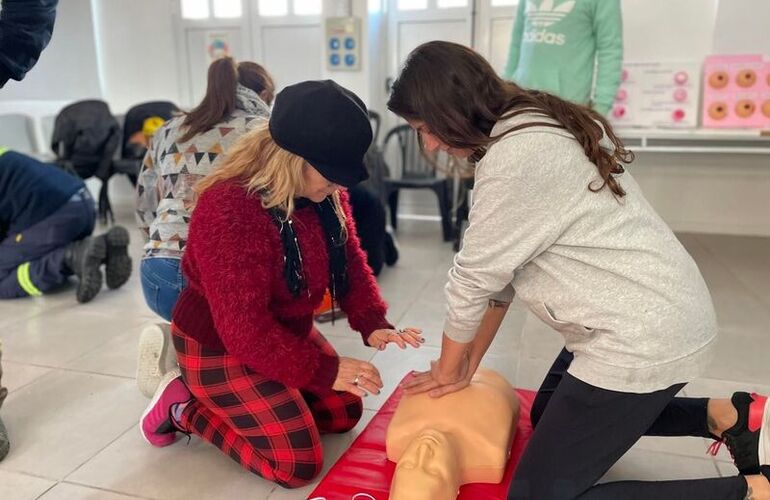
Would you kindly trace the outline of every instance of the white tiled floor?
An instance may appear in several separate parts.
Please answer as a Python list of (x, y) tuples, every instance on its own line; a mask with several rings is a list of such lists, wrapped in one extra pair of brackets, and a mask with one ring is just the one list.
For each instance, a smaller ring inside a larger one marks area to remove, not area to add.
[[(137, 274), (119, 291), (104, 290), (91, 304), (78, 305), (70, 288), (42, 298), (0, 302), (0, 336), (4, 343), (4, 383), (12, 391), (1, 411), (12, 440), (11, 454), (0, 465), (0, 499), (11, 500), (106, 499), (150, 498), (155, 499), (303, 499), (313, 488), (287, 491), (247, 473), (213, 447), (195, 438), (160, 450), (149, 447), (140, 436), (135, 425), (147, 402), (136, 390), (134, 379), (136, 341), (141, 326), (154, 318), (144, 304)], [(770, 319), (770, 239), (682, 234), (681, 240), (696, 259), (712, 290), (722, 329), (719, 356), (704, 378), (691, 383), (684, 391), (689, 396), (727, 396), (739, 388), (770, 393), (770, 365), (766, 357)], [(439, 242), (438, 222), (402, 220), (399, 232), (401, 259), (395, 268), (386, 269), (380, 279), (383, 294), (390, 304), (390, 318), (395, 324), (423, 327), (428, 340), (420, 350), (401, 351), (393, 347), (379, 354), (365, 347), (344, 322), (320, 327), (342, 355), (370, 359), (380, 368), (388, 394), (409, 370), (422, 368), (438, 354), (442, 322), (444, 277), (453, 256), (450, 245)], [(666, 479), (731, 475), (736, 473), (725, 450), (715, 460), (705, 454), (708, 443), (702, 439), (643, 438), (604, 478)], [(560, 338), (515, 302), (485, 361), (520, 387), (535, 389), (561, 347)], [(328, 469), (383, 403), (386, 394), (366, 399), (364, 420), (348, 435), (324, 437)], [(141, 248), (128, 203), (118, 206), (120, 222), (132, 229), (132, 254), (138, 263)]]

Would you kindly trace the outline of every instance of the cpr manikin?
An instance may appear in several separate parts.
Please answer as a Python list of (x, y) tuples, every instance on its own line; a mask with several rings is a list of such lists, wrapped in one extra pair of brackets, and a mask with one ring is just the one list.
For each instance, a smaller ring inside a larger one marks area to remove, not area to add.
[(468, 483), (498, 483), (502, 480), (519, 416), (519, 403), (513, 387), (499, 374), (491, 370), (479, 369), (474, 376), (470, 385), (462, 390), (434, 400), (425, 393), (403, 397), (387, 430), (386, 443), (388, 459), (397, 463), (390, 491), (390, 500), (454, 500), (461, 485)]

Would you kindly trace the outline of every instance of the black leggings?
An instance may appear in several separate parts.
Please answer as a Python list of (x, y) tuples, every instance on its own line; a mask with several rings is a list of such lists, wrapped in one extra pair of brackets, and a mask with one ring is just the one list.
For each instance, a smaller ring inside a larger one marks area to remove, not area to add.
[(564, 348), (546, 376), (533, 404), (531, 415), (534, 432), (517, 468), (508, 496), (508, 500), (530, 499), (535, 500), (609, 499), (640, 500), (657, 499), (744, 500), (748, 485), (742, 476), (691, 480), (663, 481), (623, 481), (596, 485), (597, 481), (643, 436), (687, 436), (713, 438), (707, 427), (707, 398), (675, 398), (685, 384), (679, 384), (666, 389), (647, 394), (624, 393), (597, 388), (577, 379), (566, 372), (574, 356)]

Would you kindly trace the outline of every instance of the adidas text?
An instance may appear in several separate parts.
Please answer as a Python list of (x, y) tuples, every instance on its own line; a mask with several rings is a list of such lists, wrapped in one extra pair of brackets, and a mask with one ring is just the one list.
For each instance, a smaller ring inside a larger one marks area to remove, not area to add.
[(538, 31), (532, 30), (524, 33), (523, 41), (527, 43), (541, 43), (560, 46), (565, 44), (565, 35), (561, 33), (554, 33), (543, 30)]

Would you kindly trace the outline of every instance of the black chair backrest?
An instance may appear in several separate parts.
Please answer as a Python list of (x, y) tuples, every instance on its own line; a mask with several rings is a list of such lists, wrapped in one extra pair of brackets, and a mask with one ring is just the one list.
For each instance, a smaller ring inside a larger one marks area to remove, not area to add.
[(55, 119), (51, 143), (51, 147), (59, 162), (67, 162), (83, 179), (94, 176), (104, 180), (110, 176), (112, 157), (120, 142), (120, 129), (106, 102), (99, 100), (84, 100), (72, 104), (62, 109)]
[(418, 136), (412, 127), (408, 125), (398, 125), (389, 131), (384, 140), (383, 147), (383, 151), (387, 151), (388, 144), (392, 141), (396, 141), (399, 150), (401, 163), (401, 179), (430, 179), (436, 177), (435, 165), (428, 160), (422, 150)]
[(387, 191), (384, 181), (386, 178), (390, 178), (389, 168), (385, 162), (382, 150), (373, 143), (364, 155), (364, 164), (367, 170), (369, 177), (360, 184), (376, 194), (383, 204), (387, 202)]
[(372, 126), (373, 132), (373, 144), (377, 145), (381, 124), (381, 117), (379, 113), (372, 110), (368, 110), (369, 119)]
[(141, 130), (146, 119), (155, 116), (159, 117), (166, 121), (172, 118), (174, 113), (178, 111), (178, 107), (174, 103), (167, 101), (153, 101), (136, 105), (129, 109), (125, 116), (123, 127), (123, 132), (121, 150), (121, 157), (126, 158), (131, 156), (132, 149), (128, 147), (128, 143), (132, 135)]

